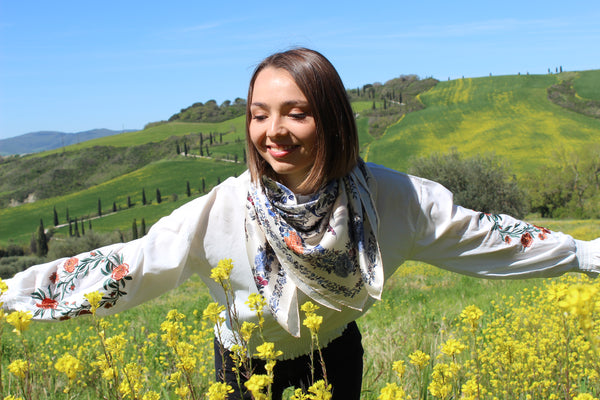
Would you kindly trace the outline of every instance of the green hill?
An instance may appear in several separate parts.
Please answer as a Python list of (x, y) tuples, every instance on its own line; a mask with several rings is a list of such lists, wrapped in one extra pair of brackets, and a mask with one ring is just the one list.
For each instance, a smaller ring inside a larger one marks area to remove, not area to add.
[[(506, 160), (517, 177), (525, 177), (546, 164), (550, 155), (558, 149), (575, 150), (587, 145), (600, 143), (600, 119), (563, 108), (548, 99), (548, 88), (568, 81), (579, 101), (596, 101), (600, 99), (600, 70), (550, 75), (501, 76), (438, 82), (427, 80), (420, 82), (411, 77), (392, 80), (390, 85), (366, 85), (362, 89), (348, 90), (357, 119), (362, 156), (368, 161), (380, 163), (399, 170), (407, 170), (413, 157), (446, 152), (453, 148), (466, 155), (492, 153)], [(97, 213), (98, 198), (101, 202), (103, 217), (93, 220), (93, 228), (99, 230), (130, 229), (132, 220), (144, 218), (148, 226), (187, 200), (186, 183), (191, 183), (192, 197), (200, 195), (203, 177), (206, 191), (219, 181), (244, 171), (244, 115), (226, 121), (196, 123), (179, 121), (149, 124), (144, 130), (101, 138), (20, 159), (19, 168), (23, 169), (30, 162), (57, 154), (67, 158), (71, 154), (93, 154), (92, 149), (127, 149), (120, 158), (133, 157), (142, 145), (153, 149), (150, 157), (134, 170), (119, 173), (115, 166), (113, 175), (90, 185), (82, 189), (73, 188), (63, 191), (61, 195), (14, 207), (0, 209), (0, 247), (12, 242), (27, 244), (42, 218), (46, 227), (52, 224), (54, 206), (59, 214), (59, 222), (64, 223), (67, 207), (71, 218), (94, 218)], [(13, 186), (35, 185), (40, 176), (14, 179)], [(141, 207), (142, 188), (153, 204)], [(208, 155), (213, 159), (184, 157), (184, 146), (190, 156)], [(155, 192), (159, 188), (164, 202), (156, 205)], [(0, 178), (8, 167), (10, 160), (0, 164)], [(0, 186), (0, 196), (15, 190)], [(67, 228), (59, 228), (58, 235), (68, 235)], [(182, 148), (180, 156), (175, 153), (175, 143)], [(46, 162), (42, 160), (38, 170), (42, 171)], [(134, 205), (127, 208), (128, 195)], [(119, 211), (112, 214), (113, 202)], [(406, 104), (410, 104), (411, 112), (406, 111)], [(237, 162), (214, 161), (224, 159)]]
[[(453, 148), (464, 154), (492, 153), (507, 160), (516, 174), (522, 176), (533, 170), (544, 166), (549, 155), (558, 149), (576, 150), (588, 144), (600, 142), (600, 119), (591, 118), (555, 105), (547, 99), (547, 89), (560, 81), (561, 75), (531, 75), (490, 77), (442, 82), (419, 98), (427, 107), (420, 111), (406, 115), (403, 119), (388, 128), (383, 135), (363, 149), (363, 158), (401, 170), (408, 169), (411, 157), (428, 155), (435, 152), (444, 153)], [(575, 81), (585, 79), (588, 96), (597, 96), (600, 89), (600, 75), (597, 70), (579, 74)]]
[[(230, 176), (238, 175), (246, 169), (242, 163), (237, 163), (188, 157), (182, 157), (177, 159), (157, 162), (135, 171), (93, 187), (67, 195), (54, 197), (15, 207), (0, 209), (0, 244), (5, 243), (10, 239), (18, 243), (28, 243), (32, 233), (39, 224), (41, 218), (46, 228), (52, 226), (55, 207), (59, 216), (59, 225), (65, 224), (67, 211), (70, 218), (87, 219), (96, 217), (98, 213), (98, 203), (100, 199), (102, 218), (93, 219), (93, 229), (99, 231), (130, 230), (133, 217), (140, 221), (143, 217), (149, 226), (187, 200), (187, 182), (189, 182), (192, 197), (196, 197)], [(159, 205), (156, 200), (156, 189), (160, 190), (162, 201)], [(68, 234), (68, 226), (57, 229), (59, 234)], [(142, 205), (142, 191), (146, 193), (147, 205)], [(113, 202), (119, 210), (113, 214)], [(128, 196), (133, 207), (128, 208)]]

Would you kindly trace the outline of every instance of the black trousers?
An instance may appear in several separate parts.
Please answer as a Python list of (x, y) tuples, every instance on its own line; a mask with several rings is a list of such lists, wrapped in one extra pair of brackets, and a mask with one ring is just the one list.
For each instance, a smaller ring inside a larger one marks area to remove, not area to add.
[[(356, 322), (351, 322), (340, 337), (334, 340), (321, 350), (323, 355), (328, 381), (332, 386), (333, 400), (359, 400), (361, 391), (363, 366), (363, 348), (361, 342), (361, 335)], [(311, 384), (310, 355), (306, 354), (295, 359), (281, 360), (276, 363), (274, 371), (274, 382), (272, 386), (272, 400), (280, 400), (285, 389), (291, 386), (302, 389), (306, 391)], [(221, 355), (219, 342), (215, 338), (215, 368), (217, 381), (226, 382), (234, 388), (234, 392), (229, 395), (228, 399), (253, 399), (244, 386), (245, 380), (242, 376), (242, 387), (244, 396), (240, 398), (240, 390), (238, 386), (236, 373), (232, 370), (233, 364), (229, 351), (225, 351), (225, 367)], [(323, 378), (318, 351), (315, 351), (314, 356), (315, 381)], [(266, 374), (264, 361), (259, 359), (253, 359), (252, 363), (255, 374)]]

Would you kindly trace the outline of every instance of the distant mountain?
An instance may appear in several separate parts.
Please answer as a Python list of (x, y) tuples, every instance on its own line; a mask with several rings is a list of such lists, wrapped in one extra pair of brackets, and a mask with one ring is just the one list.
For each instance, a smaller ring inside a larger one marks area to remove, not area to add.
[(78, 143), (101, 137), (113, 135), (125, 132), (129, 132), (133, 130), (115, 131), (107, 129), (95, 129), (92, 130), (74, 133), (68, 133), (52, 131), (41, 131), (24, 134), (16, 137), (0, 140), (0, 156), (19, 154), (34, 153), (58, 148), (72, 144)]

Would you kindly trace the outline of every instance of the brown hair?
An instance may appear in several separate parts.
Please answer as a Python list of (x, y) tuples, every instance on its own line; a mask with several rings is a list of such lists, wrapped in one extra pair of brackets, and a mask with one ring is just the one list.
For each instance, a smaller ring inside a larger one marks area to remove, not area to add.
[(316, 51), (304, 48), (296, 48), (283, 52), (273, 54), (262, 61), (256, 68), (250, 81), (246, 114), (246, 135), (248, 152), (247, 163), (254, 183), (260, 182), (260, 177), (266, 175), (272, 178), (276, 178), (274, 171), (262, 157), (250, 140), (249, 127), (251, 120), (250, 106), (255, 82), (259, 73), (267, 67), (282, 68), (290, 74), (309, 102), (316, 126), (315, 161), (309, 173), (300, 186), (300, 190), (305, 193), (313, 192), (329, 181), (347, 175), (357, 163), (359, 150), (357, 130), (353, 112), (344, 86), (335, 68), (325, 57)]

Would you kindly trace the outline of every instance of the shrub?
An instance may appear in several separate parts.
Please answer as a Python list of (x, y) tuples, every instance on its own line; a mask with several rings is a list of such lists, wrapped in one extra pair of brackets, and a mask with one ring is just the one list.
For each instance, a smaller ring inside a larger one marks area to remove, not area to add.
[(521, 218), (527, 213), (525, 194), (519, 189), (515, 178), (510, 178), (506, 168), (493, 156), (476, 156), (469, 158), (463, 158), (455, 149), (444, 155), (434, 154), (427, 158), (419, 158), (414, 160), (409, 172), (415, 175), (436, 181), (442, 184), (454, 194), (455, 203), (462, 206), (489, 213), (504, 213)]

